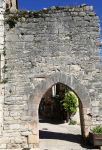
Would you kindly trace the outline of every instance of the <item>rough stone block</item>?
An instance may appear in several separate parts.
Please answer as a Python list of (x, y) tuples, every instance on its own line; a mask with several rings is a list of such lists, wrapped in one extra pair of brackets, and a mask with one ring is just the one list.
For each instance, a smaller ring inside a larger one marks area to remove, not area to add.
[(12, 124), (9, 126), (11, 130), (19, 130), (20, 128), (20, 124)]
[(29, 144), (34, 144), (39, 142), (38, 137), (37, 135), (30, 135), (29, 134), (28, 139)]
[(0, 144), (0, 149), (6, 149), (6, 147), (7, 149), (6, 144)]

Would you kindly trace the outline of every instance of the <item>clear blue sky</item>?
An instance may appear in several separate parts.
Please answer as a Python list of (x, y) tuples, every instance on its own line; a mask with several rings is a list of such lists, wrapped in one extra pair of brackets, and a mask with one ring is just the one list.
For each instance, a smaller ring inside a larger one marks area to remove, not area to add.
[[(71, 5), (71, 6), (75, 5), (79, 5), (84, 4), (91, 5), (93, 6), (96, 13), (99, 17), (100, 19), (100, 26), (102, 29), (102, 0), (18, 0), (19, 9), (22, 10), (40, 10), (44, 8), (47, 8), (53, 6), (66, 6)], [(101, 32), (101, 40), (102, 38), (102, 30)], [(102, 49), (101, 51), (101, 57), (102, 55)]]

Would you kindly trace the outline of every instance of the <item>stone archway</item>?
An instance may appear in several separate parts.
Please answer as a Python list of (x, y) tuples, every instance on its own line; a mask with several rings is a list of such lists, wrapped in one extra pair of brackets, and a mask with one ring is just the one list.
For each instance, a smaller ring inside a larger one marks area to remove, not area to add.
[(71, 88), (75, 93), (78, 97), (80, 101), (80, 105), (79, 107), (80, 111), (81, 129), (83, 138), (85, 139), (88, 135), (90, 129), (91, 121), (89, 113), (90, 115), (90, 98), (87, 89), (82, 85), (80, 83), (73, 75), (66, 75), (62, 73), (56, 73), (51, 75), (50, 75), (42, 80), (39, 85), (35, 88), (33, 95), (31, 95), (28, 103), (29, 110), (28, 108), (28, 113), (27, 115), (31, 116), (33, 118), (31, 122), (29, 122), (29, 127), (33, 134), (28, 136), (28, 143), (31, 144), (35, 145), (35, 144), (39, 143), (39, 126), (38, 128), (39, 119), (38, 112), (39, 106), (41, 99), (48, 89), (53, 86), (53, 85), (57, 83), (61, 83)]

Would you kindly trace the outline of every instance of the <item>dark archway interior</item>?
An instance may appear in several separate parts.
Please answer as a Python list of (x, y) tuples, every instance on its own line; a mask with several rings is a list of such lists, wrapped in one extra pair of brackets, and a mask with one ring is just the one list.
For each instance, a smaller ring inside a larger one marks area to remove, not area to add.
[(49, 89), (48, 90), (43, 96), (40, 103), (39, 108), (39, 118), (40, 122), (46, 122), (57, 123), (61, 123), (65, 122), (69, 120), (69, 116), (67, 112), (64, 110), (63, 105), (62, 105), (65, 93), (65, 91), (70, 91), (71, 89), (67, 86), (61, 83), (58, 83), (54, 85)]

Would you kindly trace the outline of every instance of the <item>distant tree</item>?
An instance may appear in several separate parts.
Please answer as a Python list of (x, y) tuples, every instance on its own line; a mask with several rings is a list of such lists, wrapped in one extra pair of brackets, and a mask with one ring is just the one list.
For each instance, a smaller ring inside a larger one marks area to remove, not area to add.
[(78, 99), (76, 95), (71, 91), (67, 91), (69, 90), (65, 91), (64, 98), (62, 101), (62, 104), (64, 109), (67, 113), (67, 119), (66, 119), (68, 123), (69, 118), (71, 121), (71, 117), (73, 113), (74, 115), (77, 111), (77, 107)]

